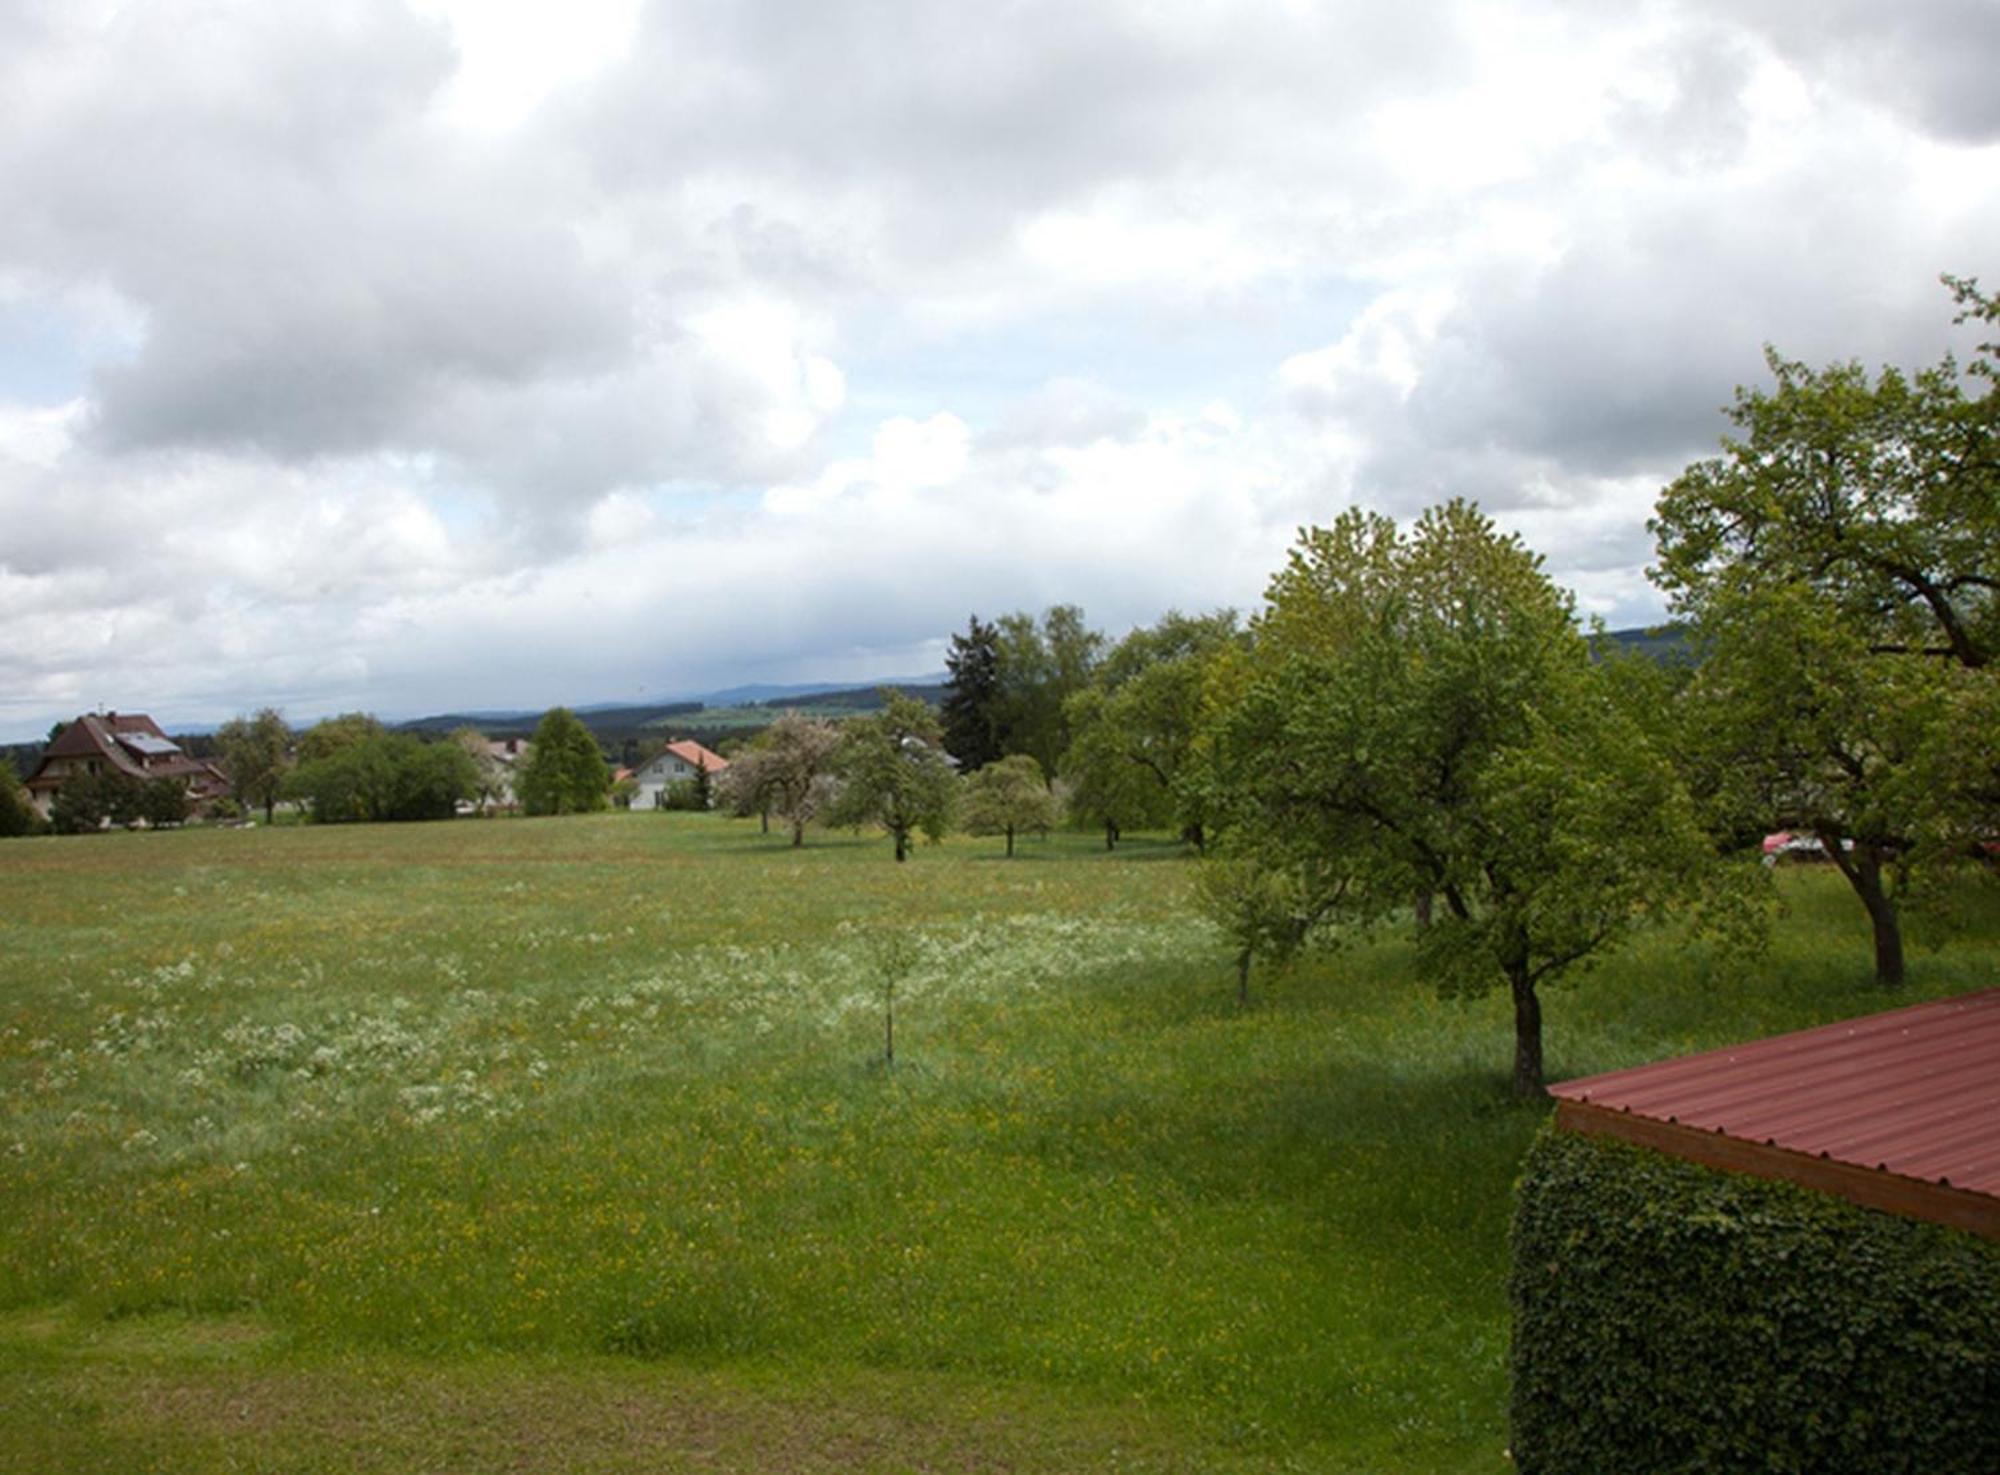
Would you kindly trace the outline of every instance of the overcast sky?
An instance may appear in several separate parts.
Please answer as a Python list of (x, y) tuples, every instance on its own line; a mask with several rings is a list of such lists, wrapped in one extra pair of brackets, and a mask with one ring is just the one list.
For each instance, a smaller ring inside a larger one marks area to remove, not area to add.
[(1657, 618), (1644, 520), (1661, 484), (1716, 445), (1733, 385), (1761, 381), (1763, 343), (1810, 361), (1931, 363), (1955, 343), (1941, 270), (2000, 281), (2000, 9), (1990, 0), (1663, 0), (1646, 4), (1107, 0), (948, 5), (932, 0), (0, 0), (0, 739), (24, 739), (92, 707), (150, 711), (172, 728), (274, 703), (294, 716), (655, 699), (751, 680), (841, 680), (933, 670), (965, 617), (1072, 600), (1114, 634), (1172, 608), (1253, 607), (1298, 527), (1358, 502), (1399, 516), (1463, 493), (1527, 536), (1584, 609), (1620, 626)]

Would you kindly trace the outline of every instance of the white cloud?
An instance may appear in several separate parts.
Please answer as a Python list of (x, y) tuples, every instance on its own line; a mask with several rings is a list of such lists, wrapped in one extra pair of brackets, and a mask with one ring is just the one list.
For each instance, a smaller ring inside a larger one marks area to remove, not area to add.
[(100, 1), (0, 9), (0, 727), (33, 734), (88, 701), (204, 718), (275, 700), (307, 710), (608, 699), (719, 683), (929, 667), (965, 614), (1075, 599), (1110, 627), (1179, 607), (1254, 601), (1296, 527), (1359, 500), (1402, 514), (1445, 495), (1478, 496), (1540, 548), (1589, 610), (1649, 618), (1644, 517), (1656, 486), (1713, 442), (1732, 386), (1759, 377), (1765, 341), (1803, 357), (1932, 362), (1949, 341), (1939, 270), (2000, 275), (2000, 143), (1988, 5), (1669, 1), (1632, 10), (1533, 0), (1421, 0), (1406, 6), (1050, 0), (1007, 11), (769, 1), (582, 0), (559, 10), (505, 0), (346, 0), (277, 9), (237, 0)]

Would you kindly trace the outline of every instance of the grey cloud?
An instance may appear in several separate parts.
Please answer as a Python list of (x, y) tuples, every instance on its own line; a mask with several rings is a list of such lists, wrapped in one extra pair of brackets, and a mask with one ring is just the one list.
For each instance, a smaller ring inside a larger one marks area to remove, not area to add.
[(1962, 143), (1988, 143), (2000, 137), (2000, 6), (1985, 0), (1731, 0), (1703, 7), (1756, 29), (1770, 45), (1815, 78), (1852, 89), (1945, 139)]
[(703, 4), (652, 4), (630, 63), (574, 114), (574, 123), (606, 180), (621, 189), (713, 170), (763, 173), (836, 196), (856, 186), (893, 215), (892, 252), (958, 251), (1022, 212), (1078, 198), (1111, 181), (1232, 171), (1286, 154), (1344, 146), (1343, 129), (1374, 99), (1443, 82), (1465, 59), (1450, 5), (1431, 0), (1386, 13), (1361, 3), (1311, 11), (1263, 3), (1168, 15), (1155, 6), (1042, 3), (1002, 7), (941, 7), (916, 0), (861, 6), (794, 0), (703, 0)]

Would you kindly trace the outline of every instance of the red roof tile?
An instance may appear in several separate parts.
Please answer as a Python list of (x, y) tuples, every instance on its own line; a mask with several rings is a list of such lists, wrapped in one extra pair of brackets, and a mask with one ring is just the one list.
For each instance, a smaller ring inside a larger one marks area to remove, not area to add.
[(705, 768), (709, 774), (718, 774), (729, 767), (728, 761), (692, 739), (669, 742), (663, 751), (672, 754), (691, 766)]

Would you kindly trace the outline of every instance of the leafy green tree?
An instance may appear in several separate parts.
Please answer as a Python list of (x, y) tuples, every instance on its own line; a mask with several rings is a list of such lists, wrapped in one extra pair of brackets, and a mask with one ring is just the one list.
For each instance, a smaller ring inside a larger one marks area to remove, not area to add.
[(1003, 752), (1033, 755), (1045, 773), (1054, 773), (1072, 740), (1067, 703), (1088, 686), (1103, 649), (1103, 636), (1087, 627), (1082, 610), (1075, 605), (1054, 605), (1038, 621), (1025, 611), (1005, 616), (998, 622), (996, 639), (1000, 688), (994, 721)]
[(1470, 997), (1505, 987), (1515, 1013), (1514, 1091), (1525, 1098), (1543, 1091), (1542, 986), (1579, 970), (1633, 929), (1703, 895), (1711, 853), (1674, 768), (1616, 703), (1573, 620), (1571, 601), (1544, 575), (1539, 558), (1463, 501), (1427, 511), (1406, 534), (1385, 518), (1356, 511), (1305, 533), (1272, 583), (1241, 697), (1220, 718), (1215, 738), (1232, 855), (1276, 874), (1289, 912), (1315, 930), (1336, 922), (1364, 926), (1408, 919), (1411, 898), (1432, 893), (1442, 906), (1418, 938), (1417, 971), (1447, 996)]
[(1002, 686), (998, 628), (971, 615), (966, 633), (952, 635), (946, 662), (949, 678), (941, 709), (943, 744), (957, 761), (962, 773), (970, 773), (1003, 756), (1006, 735), (1001, 722)]
[(457, 744), (448, 740), (428, 743), (408, 735), (380, 733), (339, 746), (325, 756), (299, 765), (288, 777), (284, 793), (308, 805), (315, 823), (341, 823), (432, 820), (453, 817), (460, 802), (472, 799), (478, 779), (471, 757)]
[(190, 812), (189, 794), (185, 781), (163, 776), (144, 781), (139, 801), (139, 813), (149, 826), (156, 828), (186, 823)]
[(77, 834), (97, 831), (107, 823), (120, 826), (129, 824), (142, 815), (143, 782), (120, 769), (109, 769), (101, 773), (75, 772), (65, 778), (51, 805), (51, 824), (59, 834)]
[(955, 774), (943, 752), (938, 718), (927, 705), (900, 693), (884, 689), (885, 705), (880, 713), (849, 719), (842, 727), (835, 768), (841, 786), (834, 817), (850, 825), (878, 824), (892, 835), (896, 862), (907, 859), (912, 836), (919, 832), (936, 842), (950, 829), (955, 797)]
[[(1736, 827), (1788, 827), (1816, 835), (1870, 916), (1878, 981), (1894, 987), (1905, 975), (1901, 894), (1962, 860), (2000, 826), (2000, 768), (1977, 715), (2000, 706), (2000, 412), (1995, 345), (1987, 343), (1964, 375), (1950, 358), (1911, 377), (1889, 368), (1873, 378), (1853, 362), (1816, 370), (1770, 353), (1773, 388), (1739, 391), (1730, 416), (1741, 435), (1664, 490), (1651, 526), (1659, 545), (1656, 577), (1693, 629), (1704, 658), (1688, 694), (1687, 746), (1726, 820)], [(1968, 282), (1951, 281), (1964, 320), (1996, 322), (1996, 304)]]
[(521, 765), (517, 786), (524, 811), (531, 815), (555, 815), (604, 809), (611, 774), (595, 737), (571, 710), (557, 706), (543, 716), (534, 734), (526, 760)]
[(1039, 764), (1029, 755), (1019, 754), (995, 761), (964, 778), (961, 811), (965, 832), (976, 836), (1005, 835), (1007, 857), (1013, 857), (1017, 832), (1048, 830), (1058, 821), (1058, 806)]
[(250, 717), (236, 717), (223, 724), (216, 734), (216, 743), (236, 798), (246, 806), (262, 806), (267, 824), (273, 821), (275, 808), (290, 762), (292, 734), (279, 711), (266, 707)]
[(1239, 1006), (1248, 1006), (1253, 965), (1261, 958), (1280, 967), (1290, 961), (1305, 944), (1320, 921), (1340, 905), (1351, 877), (1345, 869), (1336, 866), (1329, 884), (1312, 884), (1309, 868), (1294, 857), (1288, 868), (1264, 864), (1252, 853), (1241, 855), (1220, 854), (1207, 856), (1196, 873), (1195, 898), (1197, 908), (1230, 944), (1235, 961)]
[[(1872, 381), (1858, 362), (1816, 370), (1767, 352), (1775, 385), (1769, 390), (1739, 389), (1729, 415), (1742, 437), (1725, 441), (1723, 455), (1694, 465), (1663, 492), (1652, 524), (1661, 557), (1654, 578), (1673, 596), (1676, 612), (1706, 626), (1718, 600), (1739, 608), (1744, 594), (1799, 583), (1809, 585), (1880, 654), (1931, 654), (1971, 668), (1987, 667), (2000, 646), (2000, 347), (1988, 342), (1964, 374), (1951, 357), (1910, 377), (1887, 367)], [(1970, 282), (1947, 278), (1961, 309), (1958, 320), (2000, 325), (2000, 305)]]
[(1206, 841), (1206, 786), (1195, 773), (1210, 667), (1220, 652), (1241, 647), (1241, 635), (1234, 610), (1193, 618), (1170, 612), (1156, 627), (1132, 631), (1097, 668), (1095, 690), (1101, 701), (1083, 694), (1070, 698), (1068, 713), (1072, 747), (1064, 759), (1066, 779), (1085, 796), (1089, 812), (1115, 804), (1127, 812), (1125, 823), (1172, 820), (1185, 838), (1199, 847)]
[(1113, 849), (1124, 831), (1166, 824), (1171, 813), (1170, 796), (1149, 772), (1129, 759), (1124, 730), (1110, 713), (1112, 697), (1093, 686), (1071, 696), (1067, 709), (1070, 737), (1062, 772), (1066, 784), (1069, 814), (1077, 821), (1102, 828), (1106, 849)]
[(0, 838), (22, 836), (37, 833), (42, 827), (42, 822), (25, 788), (10, 764), (0, 760)]
[(380, 721), (370, 713), (350, 712), (322, 720), (299, 737), (296, 754), (297, 762), (303, 765), (331, 756), (343, 748), (367, 739), (381, 736), (384, 730)]

